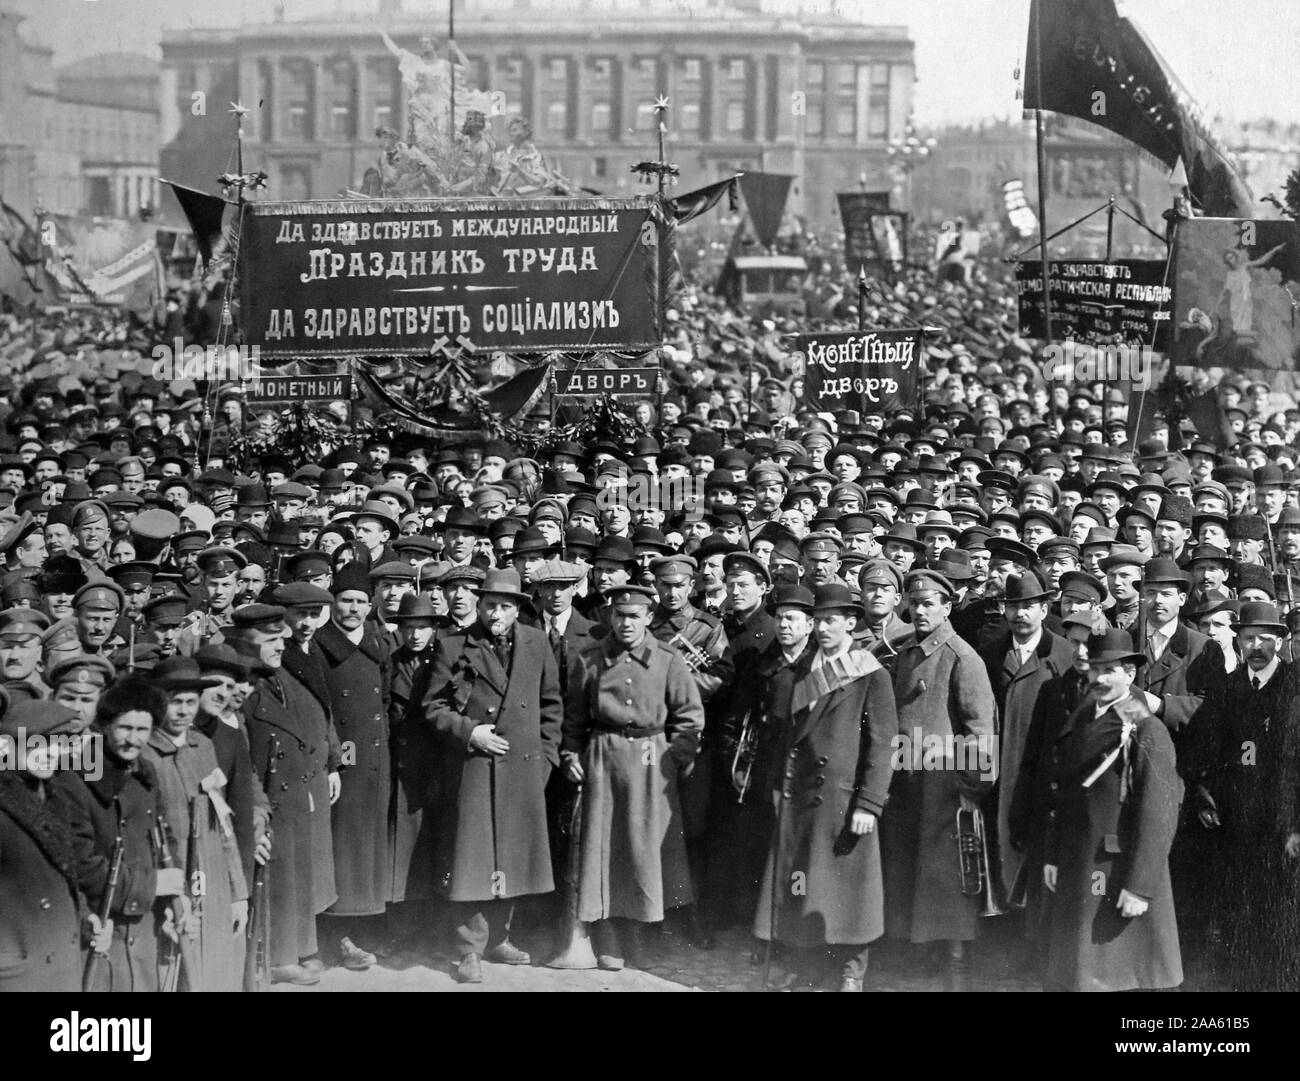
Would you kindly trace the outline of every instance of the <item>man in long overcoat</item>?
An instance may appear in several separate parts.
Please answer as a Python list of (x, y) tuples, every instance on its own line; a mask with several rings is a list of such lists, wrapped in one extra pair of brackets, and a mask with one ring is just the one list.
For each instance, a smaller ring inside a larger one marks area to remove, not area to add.
[(1115, 991), (1177, 987), (1183, 977), (1168, 859), (1184, 793), (1169, 732), (1153, 713), (1154, 698), (1135, 689), (1134, 678), (1145, 657), (1133, 650), (1128, 632), (1112, 629), (1089, 640), (1089, 677), (1092, 693), (1059, 730), (1055, 782), (1057, 798), (1043, 882), (1053, 893), (1045, 986), (1057, 990)]
[(611, 971), (623, 967), (624, 957), (638, 967), (643, 960), (639, 924), (663, 921), (665, 911), (694, 902), (694, 894), (686, 852), (678, 778), (693, 768), (705, 717), (695, 680), (677, 651), (657, 641), (649, 631), (653, 592), (638, 586), (621, 586), (610, 591), (610, 631), (606, 637), (580, 654), (570, 672), (564, 712), (564, 763), (570, 779), (583, 785), (583, 823), (579, 876), (578, 920), (594, 924), (598, 965)]
[(424, 714), (438, 740), (435, 862), (439, 891), (451, 902), (459, 960), (455, 975), (460, 982), (481, 982), (481, 959), (504, 964), (529, 964), (531, 957), (508, 941), (515, 898), (550, 892), (554, 887), (546, 821), (544, 792), (552, 769), (558, 765), (563, 709), (557, 665), (544, 632), (517, 623), (520, 605), (527, 599), (513, 570), (489, 571), (479, 589), (479, 621), (464, 634), (447, 637), (438, 642)]
[(869, 651), (854, 648), (852, 631), (863, 610), (845, 585), (829, 584), (818, 588), (813, 611), (818, 650), (796, 667), (789, 719), (781, 742), (773, 796), (778, 802), (777, 822), (754, 926), (755, 936), (800, 948), (824, 949), (836, 967), (841, 991), (862, 991), (869, 944), (884, 932), (884, 904), (877, 822), (887, 800), (892, 770), (892, 744), (898, 725), (889, 675)]
[(313, 645), (323, 656), (333, 719), (342, 750), (342, 791), (331, 812), (337, 899), (326, 915), (338, 919), (337, 929), (331, 923), (330, 944), (342, 966), (359, 970), (375, 962), (375, 955), (359, 943), (382, 944), (385, 931), (364, 917), (382, 916), (392, 896), (392, 859), (389, 812), (392, 785), (388, 709), (391, 675), (391, 651), (382, 627), (367, 619), (372, 605), (369, 575), (355, 562), (334, 573), (331, 618), (314, 634)]
[(958, 859), (957, 810), (976, 810), (994, 782), (998, 766), (995, 743), (996, 706), (985, 667), (974, 649), (956, 634), (949, 620), (955, 592), (945, 578), (932, 571), (912, 571), (905, 581), (916, 637), (901, 646), (893, 683), (903, 752), (896, 759), (891, 806), (882, 823), (886, 934), (918, 944), (945, 943), (950, 988), (964, 991), (969, 973), (968, 943), (976, 937), (980, 898), (963, 894)]
[(1032, 571), (1009, 578), (1004, 589), (1008, 631), (980, 650), (1000, 713), (1000, 767), (992, 804), (996, 809), (996, 831), (1000, 873), (999, 900), (1010, 898), (1022, 869), (1023, 853), (1013, 846), (1010, 823), (1013, 796), (1023, 763), (1036, 704), (1043, 686), (1071, 668), (1071, 650), (1068, 642), (1045, 626), (1051, 596)]
[(271, 673), (258, 681), (242, 710), (248, 731), (253, 768), (269, 799), (273, 840), (267, 878), (269, 953), (272, 981), (306, 985), (318, 983), (323, 965), (318, 956), (316, 920), (336, 899), (330, 805), (340, 791), (340, 748), (330, 717), (320, 699), (283, 664), (287, 651), (299, 647), (287, 642), (283, 608), (253, 603), (236, 609), (226, 640), (247, 642), (257, 653), (258, 662)]

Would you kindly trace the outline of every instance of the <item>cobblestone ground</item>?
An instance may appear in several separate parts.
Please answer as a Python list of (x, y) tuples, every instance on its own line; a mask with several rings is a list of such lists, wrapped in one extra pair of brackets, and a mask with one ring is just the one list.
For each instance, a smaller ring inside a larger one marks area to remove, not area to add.
[[(504, 991), (559, 992), (761, 991), (762, 965), (751, 963), (750, 954), (757, 944), (739, 927), (719, 933), (716, 948), (706, 951), (692, 947), (671, 925), (649, 936), (651, 963), (646, 971), (628, 969), (615, 973), (597, 971), (558, 971), (541, 967), (540, 959), (550, 956), (552, 937), (534, 922), (512, 933), (512, 940), (533, 954), (534, 965), (515, 967), (484, 964), (484, 983), (462, 987), (451, 978), (451, 955), (430, 948), (398, 950), (364, 973), (328, 968), (316, 988), (293, 988), (279, 984), (274, 990), (307, 993), (326, 991)], [(981, 921), (981, 939), (974, 945), (970, 991), (1040, 991), (1030, 954), (1009, 919)], [(921, 949), (884, 939), (873, 947), (866, 991), (943, 991), (946, 985), (943, 973), (928, 974)], [(1192, 971), (1184, 989), (1212, 989), (1215, 982)]]

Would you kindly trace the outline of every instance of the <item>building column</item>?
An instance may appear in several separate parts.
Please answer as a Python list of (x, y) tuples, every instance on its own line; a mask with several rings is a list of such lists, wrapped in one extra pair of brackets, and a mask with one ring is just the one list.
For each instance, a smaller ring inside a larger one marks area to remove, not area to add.
[(265, 119), (263, 142), (280, 141), (282, 133), (287, 122), (287, 117), (283, 109), (282, 92), (282, 81), (279, 57), (272, 56), (264, 58), (263, 62), (266, 66), (268, 93), (268, 101), (263, 111)]
[(373, 141), (373, 119), (370, 101), (368, 63), (368, 58), (353, 52), (349, 54), (354, 73), (354, 84), (352, 97), (353, 119), (352, 125), (354, 141), (365, 146)]
[(569, 114), (567, 124), (567, 136), (570, 141), (589, 140), (589, 114), (590, 103), (585, 95), (586, 75), (586, 56), (580, 54), (572, 57), (570, 64), (568, 94), (567, 98)]
[(249, 110), (245, 123), (245, 139), (251, 142), (262, 141), (264, 124), (261, 111), (258, 107), (259, 91), (259, 74), (256, 60), (249, 56), (241, 56), (238, 61), (238, 96), (237, 100)]
[(763, 148), (769, 137), (767, 130), (768, 96), (769, 92), (766, 54), (759, 54), (748, 59), (750, 78), (748, 82), (749, 97), (748, 112), (748, 138), (757, 144), (762, 161)]
[(311, 124), (311, 138), (317, 142), (325, 141), (328, 137), (329, 129), (329, 103), (322, 89), (329, 78), (324, 55), (317, 54), (307, 58), (307, 66), (309, 86), (309, 106), (308, 111)]
[(725, 84), (725, 74), (723, 70), (723, 60), (715, 53), (701, 58), (702, 77), (704, 84), (702, 88), (701, 121), (707, 132), (703, 141), (716, 143), (725, 138), (725, 111), (722, 105), (721, 87)]

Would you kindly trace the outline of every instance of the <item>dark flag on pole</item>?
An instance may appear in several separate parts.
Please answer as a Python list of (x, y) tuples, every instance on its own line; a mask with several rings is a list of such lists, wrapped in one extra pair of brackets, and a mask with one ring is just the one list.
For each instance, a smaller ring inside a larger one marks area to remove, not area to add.
[(1213, 443), (1220, 451), (1226, 451), (1235, 444), (1238, 440), (1220, 400), (1217, 388), (1212, 388), (1189, 402), (1187, 409), (1187, 417), (1196, 427), (1201, 437)]
[(210, 261), (214, 244), (222, 236), (222, 219), (227, 203), (221, 198), (169, 181), (163, 181), (172, 189), (192, 231), (205, 266)]
[(726, 195), (729, 200), (729, 210), (734, 213), (737, 208), (737, 186), (741, 173), (673, 198), (663, 198), (664, 212), (659, 231), (660, 259), (660, 311), (671, 305), (684, 288), (684, 279), (675, 243), (677, 227), (695, 219), (713, 208)]
[(746, 206), (758, 240), (763, 247), (769, 249), (774, 245), (780, 226), (789, 190), (794, 179), (793, 175), (757, 172), (748, 172), (741, 175), (739, 182)]
[(1192, 98), (1134, 22), (1118, 15), (1114, 0), (1033, 0), (1028, 37), (1024, 108), (1048, 110), (1089, 121), (1130, 140), (1172, 170), (1183, 161), (1193, 207), (1207, 217), (1252, 218), (1253, 196), (1212, 135)]

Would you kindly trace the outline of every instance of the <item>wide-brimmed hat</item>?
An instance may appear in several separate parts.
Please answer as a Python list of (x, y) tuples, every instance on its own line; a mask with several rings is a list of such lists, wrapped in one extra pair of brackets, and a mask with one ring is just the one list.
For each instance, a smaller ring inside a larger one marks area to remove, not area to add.
[(483, 580), (474, 589), (480, 596), (488, 594), (510, 598), (519, 602), (531, 601), (530, 596), (522, 591), (520, 577), (514, 569), (495, 569), (487, 572)]

